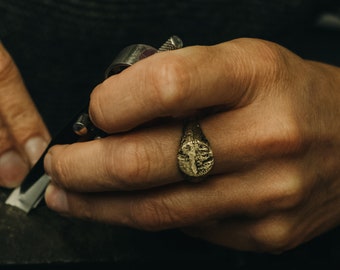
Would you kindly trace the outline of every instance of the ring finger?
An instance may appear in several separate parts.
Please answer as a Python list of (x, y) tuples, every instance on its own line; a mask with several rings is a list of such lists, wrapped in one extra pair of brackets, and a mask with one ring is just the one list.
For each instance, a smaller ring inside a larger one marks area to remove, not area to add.
[[(182, 124), (178, 122), (156, 127), (140, 129), (128, 133), (113, 135), (99, 140), (52, 147), (45, 159), (45, 167), (46, 171), (56, 183), (71, 190), (91, 192), (113, 190), (136, 190), (159, 186), (183, 180), (183, 176), (179, 171), (177, 163), (177, 153), (182, 133)], [(271, 127), (270, 123), (255, 123), (253, 107), (248, 105), (247, 109), (226, 112), (209, 116), (201, 120), (201, 127), (212, 148), (215, 161), (214, 167), (209, 174), (211, 175), (235, 172), (241, 169), (245, 171), (249, 165), (259, 161), (261, 157), (272, 154), (275, 149), (267, 137), (275, 137), (272, 132), (268, 132), (266, 126)], [(269, 141), (268, 148), (259, 140)], [(282, 132), (278, 129), (272, 129), (281, 136)], [(249, 121), (253, 121), (254, 125), (249, 125)], [(257, 150), (261, 147), (261, 152)]]
[[(183, 180), (183, 176), (178, 169), (177, 160), (177, 154), (182, 133), (182, 123), (174, 122), (173, 123), (156, 127), (140, 129), (129, 133), (113, 135), (97, 140), (61, 146), (54, 146), (49, 152), (45, 159), (45, 167), (46, 171), (56, 183), (71, 190), (82, 191), (135, 190), (149, 188)], [(238, 131), (234, 131), (233, 135), (224, 133), (229, 131), (223, 129), (219, 123), (227, 118), (215, 119), (211, 116), (201, 121), (201, 127), (207, 138), (214, 152), (215, 164), (210, 174), (224, 173), (231, 170), (244, 165), (245, 158), (239, 156), (243, 155), (242, 151), (236, 151), (233, 147), (241, 147), (235, 142), (240, 140)], [(220, 139), (227, 136), (229, 138), (227, 142)]]

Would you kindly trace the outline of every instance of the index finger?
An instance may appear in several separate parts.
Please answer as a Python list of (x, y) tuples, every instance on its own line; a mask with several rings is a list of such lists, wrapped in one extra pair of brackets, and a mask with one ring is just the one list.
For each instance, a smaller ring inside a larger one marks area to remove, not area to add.
[(189, 47), (173, 51), (158, 53), (137, 63), (119, 74), (111, 77), (95, 88), (91, 95), (90, 106), (90, 115), (95, 125), (109, 133), (125, 131), (156, 118), (166, 116), (173, 116), (197, 109), (220, 105), (224, 105), (236, 107), (241, 106), (248, 102), (253, 95), (252, 87), (256, 82), (255, 75), (263, 71), (263, 62), (268, 60), (267, 56), (272, 54), (267, 42), (248, 39), (241, 39), (213, 46), (199, 46)]

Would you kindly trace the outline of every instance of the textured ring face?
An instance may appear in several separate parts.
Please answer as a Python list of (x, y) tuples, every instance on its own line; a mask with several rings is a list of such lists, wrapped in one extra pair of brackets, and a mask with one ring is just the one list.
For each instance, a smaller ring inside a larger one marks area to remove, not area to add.
[(198, 123), (194, 122), (189, 122), (184, 128), (179, 150), (177, 155), (178, 165), (181, 172), (188, 176), (188, 180), (194, 182), (198, 182), (204, 179), (204, 178), (211, 170), (214, 164), (214, 159), (213, 152), (210, 146), (208, 141), (204, 135)]

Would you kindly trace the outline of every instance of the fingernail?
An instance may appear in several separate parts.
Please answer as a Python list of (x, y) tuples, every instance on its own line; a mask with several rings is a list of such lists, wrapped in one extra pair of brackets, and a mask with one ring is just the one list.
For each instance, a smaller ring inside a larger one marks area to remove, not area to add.
[(59, 212), (64, 213), (68, 212), (69, 209), (67, 197), (65, 191), (59, 188), (53, 184), (50, 184), (47, 188), (45, 192), (45, 200), (49, 208), (50, 208), (55, 211)]
[(34, 165), (38, 160), (41, 156), (42, 154), (45, 150), (48, 145), (48, 143), (41, 137), (33, 137), (26, 142), (25, 146), (25, 150), (27, 154), (30, 161), (31, 165)]
[(16, 151), (13, 150), (11, 151), (6, 152), (0, 156), (0, 179), (1, 183), (4, 187), (11, 188), (18, 186), (22, 181), (28, 172), (29, 171), (29, 167), (28, 165), (21, 157)]

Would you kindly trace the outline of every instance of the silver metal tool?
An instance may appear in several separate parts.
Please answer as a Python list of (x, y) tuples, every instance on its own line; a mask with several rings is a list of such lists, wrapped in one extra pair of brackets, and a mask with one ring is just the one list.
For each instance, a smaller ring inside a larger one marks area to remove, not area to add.
[[(81, 140), (85, 141), (107, 136), (108, 135), (94, 126), (91, 121), (88, 114), (88, 103), (81, 111), (70, 120), (55, 138), (51, 142), (45, 151), (26, 177), (21, 185), (13, 190), (5, 202), (5, 204), (16, 207), (27, 213), (34, 208), (38, 206), (43, 199), (45, 190), (50, 181), (50, 177), (44, 173), (44, 158), (50, 147), (57, 144), (70, 144)], [(178, 49), (183, 47), (182, 39), (176, 36), (171, 36), (159, 49), (143, 44), (137, 44), (131, 45), (123, 49), (117, 56), (109, 67), (105, 70), (105, 78), (106, 78), (119, 73), (125, 69), (139, 61), (156, 53), (166, 51)]]

